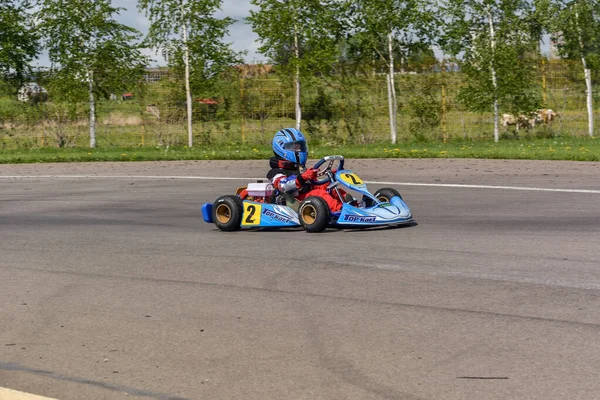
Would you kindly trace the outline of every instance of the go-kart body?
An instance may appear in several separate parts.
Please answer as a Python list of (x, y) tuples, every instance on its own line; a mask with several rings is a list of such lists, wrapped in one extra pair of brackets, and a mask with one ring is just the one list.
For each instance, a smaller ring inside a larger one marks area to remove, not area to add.
[[(319, 184), (330, 183), (327, 187), (328, 191), (337, 191), (339, 197), (344, 201), (341, 210), (328, 213), (328, 226), (351, 227), (365, 227), (387, 225), (400, 225), (411, 224), (415, 222), (409, 208), (399, 194), (393, 190), (394, 194), (379, 198), (368, 191), (367, 186), (356, 174), (349, 170), (343, 169), (343, 156), (328, 156), (317, 163), (314, 168), (320, 168), (325, 162), (330, 162), (324, 173), (325, 179), (312, 183)], [(265, 195), (264, 197), (252, 197), (241, 200), (241, 220), (238, 228), (269, 228), (298, 227), (303, 226), (299, 212), (299, 205), (292, 197), (285, 205), (270, 203), (274, 196)], [(214, 207), (220, 207), (219, 202), (223, 198), (219, 198), (215, 203), (207, 203), (203, 205), (202, 210), (204, 222), (215, 223), (215, 216)], [(340, 169), (334, 172), (331, 168), (333, 161), (338, 161)], [(351, 201), (347, 201), (348, 193), (353, 193)], [(362, 196), (362, 201), (356, 200), (355, 195)], [(217, 220), (216, 225), (220, 227)]]

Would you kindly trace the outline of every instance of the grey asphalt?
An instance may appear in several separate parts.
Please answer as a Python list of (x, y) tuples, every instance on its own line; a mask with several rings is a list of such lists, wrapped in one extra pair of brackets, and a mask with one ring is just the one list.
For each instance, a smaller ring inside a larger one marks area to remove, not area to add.
[[(599, 399), (600, 384), (600, 163), (481, 160), (349, 160), (347, 164), (365, 180), (394, 182), (412, 210), (419, 225), (407, 228), (363, 231), (333, 230), (314, 235), (297, 230), (224, 233), (201, 220), (199, 206), (233, 190), (247, 180), (176, 179), (172, 177), (257, 177), (265, 174), (265, 162), (196, 162), (0, 165), (0, 386), (59, 399), (329, 399), (541, 399)], [(569, 192), (434, 186), (447, 184), (574, 190)]]

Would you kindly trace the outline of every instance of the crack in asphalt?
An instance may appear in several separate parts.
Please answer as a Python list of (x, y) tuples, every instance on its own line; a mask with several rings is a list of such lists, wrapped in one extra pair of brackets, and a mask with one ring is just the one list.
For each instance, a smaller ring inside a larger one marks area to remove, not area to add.
[(589, 327), (595, 330), (600, 328), (600, 323), (585, 322), (551, 318), (494, 312), (490, 311), (476, 310), (406, 303), (372, 300), (340, 296), (286, 290), (251, 286), (245, 286), (208, 282), (180, 280), (116, 275), (105, 274), (85, 273), (69, 271), (52, 271), (33, 268), (25, 268), (6, 266), (0, 266), (0, 268), (16, 270), (40, 272), (52, 274), (69, 275), (87, 277), (114, 279), (124, 279), (133, 281), (154, 282), (192, 286), (202, 286), (227, 289), (262, 292), (277, 294), (322, 298), (332, 300), (352, 302), (363, 304), (373, 304), (382, 306), (430, 310), (437, 312), (442, 311), (446, 312), (461, 313), (469, 315), (488, 316), (507, 319), (511, 319), (560, 324), (571, 326)]

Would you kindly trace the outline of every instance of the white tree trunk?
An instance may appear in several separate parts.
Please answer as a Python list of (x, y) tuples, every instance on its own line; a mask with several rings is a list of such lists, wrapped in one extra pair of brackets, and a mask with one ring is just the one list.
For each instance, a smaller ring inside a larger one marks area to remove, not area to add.
[[(300, 72), (299, 67), (297, 64), (294, 82), (295, 84), (295, 107), (296, 125), (296, 129), (300, 131), (301, 125), (302, 112), (300, 102), (300, 93), (301, 89), (300, 82)], [(294, 26), (294, 51), (296, 60), (299, 61), (299, 48), (297, 32), (297, 26)]]
[(591, 71), (589, 68), (585, 68), (586, 64), (584, 58), (584, 68), (586, 85), (587, 99), (588, 123), (588, 132), (590, 137), (594, 137), (594, 124), (593, 103), (593, 96), (591, 75)]
[(496, 72), (494, 64), (495, 50), (496, 46), (495, 33), (492, 14), (490, 9), (488, 6), (488, 19), (490, 30), (490, 35), (492, 55), (492, 59), (490, 63), (491, 72), (492, 76), (492, 81), (494, 93), (493, 93), (494, 125), (494, 141), (497, 142), (499, 141), (499, 112), (498, 95), (497, 88), (498, 90), (497, 77)]
[(192, 117), (192, 97), (190, 85), (190, 56), (188, 42), (188, 30), (185, 22), (182, 28), (183, 32), (183, 36), (185, 48), (185, 55), (184, 59), (185, 67), (185, 78), (186, 94), (187, 116), (188, 145), (191, 148), (193, 145)]
[(96, 143), (96, 131), (95, 129), (96, 115), (95, 98), (93, 90), (94, 89), (93, 82), (93, 71), (88, 71), (88, 86), (90, 111), (89, 118), (90, 142), (90, 147), (95, 149)]
[(392, 144), (396, 144), (397, 140), (397, 122), (397, 110), (396, 95), (394, 77), (394, 61), (392, 43), (392, 33), (388, 33), (388, 43), (389, 59), (390, 61), (389, 65), (388, 84), (388, 92), (390, 112), (390, 126), (391, 140)]
[[(578, 34), (578, 39), (581, 53), (581, 57), (583, 66), (586, 85), (587, 102), (588, 122), (588, 133), (591, 138), (594, 134), (594, 126), (593, 103), (593, 96), (591, 76), (591, 70), (587, 66), (586, 59), (584, 53), (584, 45), (580, 26), (579, 25), (579, 12), (577, 8), (575, 10), (575, 17), (576, 27)], [(576, 8), (578, 4), (576, 2), (575, 6)]]
[(387, 79), (388, 98), (389, 114), (390, 125), (391, 135), (391, 139), (392, 143), (395, 143), (395, 124), (393, 100), (392, 89), (391, 78), (389, 73), (386, 75)]

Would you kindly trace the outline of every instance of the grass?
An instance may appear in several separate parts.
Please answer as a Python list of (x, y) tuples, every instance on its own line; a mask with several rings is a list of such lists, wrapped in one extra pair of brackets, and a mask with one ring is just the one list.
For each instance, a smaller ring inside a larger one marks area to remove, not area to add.
[[(463, 158), (553, 160), (600, 161), (600, 139), (586, 137), (561, 137), (550, 139), (525, 139), (515, 140), (505, 139), (497, 143), (485, 140), (455, 140), (445, 143), (438, 141), (410, 142), (393, 145), (383, 143), (364, 145), (316, 145), (310, 147), (310, 158), (315, 159), (334, 154), (341, 154), (350, 159), (367, 158)], [(89, 148), (77, 147), (61, 149), (53, 148), (42, 148), (11, 150), (0, 150), (0, 163), (86, 162), (97, 161), (146, 161), (169, 160), (222, 160), (268, 159), (272, 154), (271, 146), (256, 146), (231, 143), (226, 145), (198, 146), (191, 148), (184, 146), (106, 147)]]

